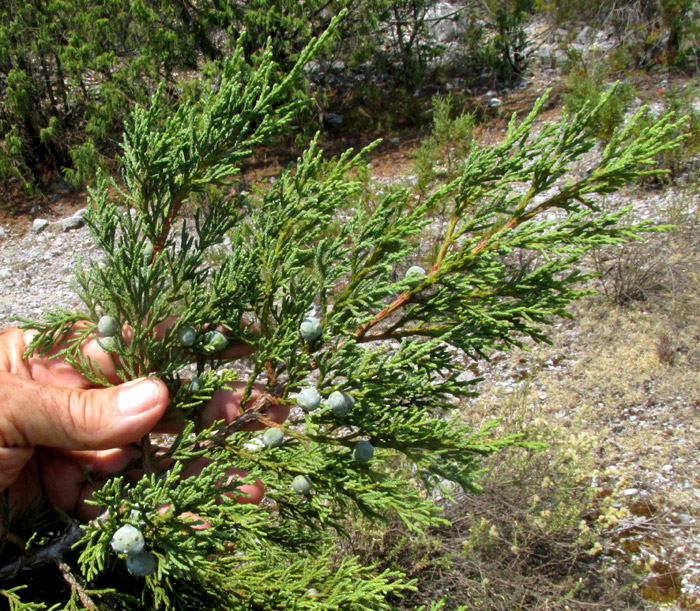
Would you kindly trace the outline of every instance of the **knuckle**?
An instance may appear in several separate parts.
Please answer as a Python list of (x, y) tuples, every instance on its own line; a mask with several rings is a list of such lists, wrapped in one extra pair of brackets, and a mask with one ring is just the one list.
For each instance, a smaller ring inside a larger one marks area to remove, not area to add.
[(91, 391), (78, 389), (70, 389), (68, 392), (68, 408), (65, 419), (61, 419), (61, 423), (65, 432), (67, 437), (81, 437), (99, 429), (101, 424), (100, 419), (100, 410), (92, 409), (92, 395)]

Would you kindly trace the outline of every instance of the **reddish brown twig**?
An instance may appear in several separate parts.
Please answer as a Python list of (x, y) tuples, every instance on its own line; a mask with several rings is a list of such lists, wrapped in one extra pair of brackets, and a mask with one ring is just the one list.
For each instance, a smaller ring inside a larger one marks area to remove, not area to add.
[(96, 611), (98, 608), (79, 582), (76, 576), (72, 572), (69, 566), (62, 560), (57, 560), (56, 564), (60, 571), (64, 579), (70, 586), (73, 591), (76, 592), (83, 606), (87, 609)]
[(173, 198), (160, 235), (154, 247), (153, 257), (151, 263), (154, 261), (157, 254), (163, 250), (172, 225), (173, 220), (177, 215), (186, 195), (185, 192)]
[(276, 384), (277, 378), (277, 374), (271, 361), (266, 359), (265, 363), (265, 367), (268, 378), (269, 385), (273, 385)]
[[(375, 315), (371, 320), (364, 324), (359, 326), (355, 332), (355, 337), (358, 342), (362, 342), (367, 332), (383, 320), (387, 318), (402, 307), (409, 302), (413, 293), (410, 291), (406, 291), (399, 296), (389, 305)], [(495, 237), (508, 230), (514, 228), (545, 210), (554, 206), (552, 203), (538, 206), (529, 212), (520, 216), (512, 218), (493, 234), (482, 239), (478, 244), (474, 246), (470, 252), (471, 257), (477, 255), (486, 245), (491, 240)], [(429, 279), (438, 270), (447, 251), (446, 246), (449, 240), (451, 231), (449, 232), (438, 259), (427, 276)], [(376, 335), (371, 339), (387, 339), (382, 335)], [(455, 225), (451, 223), (450, 230), (453, 230)]]
[(209, 449), (220, 446), (229, 436), (238, 431), (246, 424), (254, 422), (260, 422), (268, 426), (279, 426), (265, 416), (266, 410), (270, 407), (281, 403), (278, 395), (282, 395), (282, 389), (277, 385), (271, 389), (271, 393), (264, 393), (257, 397), (253, 404), (240, 413), (240, 414), (220, 430), (210, 439), (200, 445), (201, 448)]

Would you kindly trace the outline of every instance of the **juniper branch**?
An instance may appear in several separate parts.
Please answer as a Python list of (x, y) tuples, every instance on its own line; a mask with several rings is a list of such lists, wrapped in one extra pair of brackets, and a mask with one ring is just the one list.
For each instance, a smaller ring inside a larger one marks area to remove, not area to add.
[[(365, 162), (372, 147), (327, 161), (315, 140), (294, 167), (281, 172), (275, 184), (250, 196), (225, 197), (212, 191), (235, 178), (240, 163), (259, 144), (287, 128), (298, 105), (284, 96), (321, 41), (309, 46), (288, 76), (277, 77), (269, 52), (254, 70), (243, 65), (242, 48), (223, 66), (221, 82), (169, 116), (156, 97), (150, 110), (136, 109), (124, 139), (124, 185), (115, 204), (104, 178), (91, 193), (90, 227), (105, 256), (105, 269), (93, 264), (78, 270), (77, 284), (88, 313), (52, 312), (40, 324), (29, 350), (57, 354), (97, 384), (107, 382), (80, 354), (80, 344), (94, 333), (99, 313), (107, 311), (134, 330), (129, 342), (117, 337), (114, 358), (123, 380), (152, 371), (167, 383), (171, 399), (167, 415), (185, 420), (185, 427), (158, 454), (145, 438), (140, 457), (96, 487), (93, 502), (102, 508), (99, 519), (83, 526), (74, 525), (48, 545), (0, 570), (1, 580), (77, 551), (82, 580), (101, 582), (126, 573), (110, 548), (110, 536), (124, 524), (138, 525), (157, 559), (153, 576), (120, 582), (119, 602), (126, 606), (148, 602), (157, 607), (251, 604), (275, 607), (277, 598), (300, 594), (292, 576), (307, 585), (312, 573), (347, 589), (354, 559), (340, 565), (332, 577), (313, 560), (353, 512), (379, 519), (393, 513), (416, 531), (441, 522), (438, 509), (427, 492), (449, 497), (453, 486), (478, 491), (480, 458), (509, 446), (533, 447), (519, 435), (491, 439), (489, 425), (477, 432), (453, 412), (466, 398), (475, 396), (475, 380), (461, 374), (460, 359), (486, 357), (494, 350), (518, 344), (525, 337), (547, 340), (542, 324), (567, 314), (566, 305), (582, 294), (578, 261), (593, 245), (623, 241), (652, 228), (646, 223), (621, 228), (620, 213), (600, 211), (595, 198), (653, 171), (653, 155), (679, 143), (671, 135), (680, 121), (668, 116), (638, 133), (628, 126), (614, 136), (591, 176), (568, 181), (571, 166), (595, 144), (589, 129), (593, 108), (533, 130), (544, 97), (521, 123), (513, 116), (503, 143), (470, 151), (460, 177), (416, 203), (406, 189), (394, 188), (368, 202), (362, 200), (363, 183), (351, 172)], [(448, 228), (436, 238), (435, 254), (424, 277), (401, 277), (421, 238), (432, 233), (431, 217), (446, 208)], [(208, 400), (235, 382), (243, 407), (230, 418), (207, 427), (200, 420)], [(284, 424), (273, 423), (268, 410), (295, 403), (295, 393), (311, 386), (322, 400), (315, 410), (295, 410)], [(207, 340), (211, 329), (224, 329), (226, 341), (244, 341), (256, 350), (245, 368)], [(381, 594), (402, 589), (378, 572), (355, 587), (379, 609)], [(220, 500), (242, 496), (239, 486), (261, 480), (268, 500), (260, 507)], [(329, 591), (313, 608), (329, 605), (367, 608), (349, 591)], [(263, 448), (251, 427), (279, 427), (284, 436)], [(299, 326), (307, 315), (318, 316), (319, 337), (303, 337)], [(353, 453), (360, 440), (377, 450), (368, 464)], [(333, 392), (353, 399), (349, 409), (337, 411), (329, 403)], [(271, 595), (255, 591), (262, 577), (278, 575)], [(512, 265), (513, 253), (531, 253), (531, 264)], [(181, 219), (185, 202), (200, 206), (192, 219)], [(182, 473), (204, 459), (208, 463), (196, 478)], [(294, 491), (292, 480), (301, 474), (313, 488)], [(178, 333), (190, 327), (195, 341), (181, 343)], [(198, 385), (185, 370), (192, 360)], [(231, 469), (248, 473), (240, 480), (230, 477)], [(423, 483), (422, 489), (409, 481), (409, 471)], [(165, 334), (157, 328), (176, 319)]]

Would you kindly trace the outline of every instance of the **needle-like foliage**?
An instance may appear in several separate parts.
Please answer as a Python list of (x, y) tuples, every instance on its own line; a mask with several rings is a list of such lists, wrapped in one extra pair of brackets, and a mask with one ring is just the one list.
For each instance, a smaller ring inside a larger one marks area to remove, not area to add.
[[(523, 120), (513, 117), (503, 142), (487, 147), (472, 146), (459, 177), (422, 200), (397, 187), (367, 203), (355, 171), (364, 164), (370, 149), (326, 160), (316, 142), (269, 187), (247, 194), (236, 189), (236, 172), (257, 147), (287, 127), (297, 105), (284, 95), (323, 39), (309, 46), (290, 73), (280, 78), (267, 52), (251, 68), (240, 51), (222, 64), (218, 83), (204, 88), (202, 97), (167, 115), (156, 96), (150, 109), (135, 109), (124, 137), (122, 187), (102, 177), (90, 192), (89, 224), (104, 259), (78, 265), (75, 283), (85, 307), (79, 312), (56, 311), (27, 326), (38, 331), (28, 350), (65, 359), (96, 384), (108, 383), (101, 371), (81, 356), (80, 343), (95, 332), (100, 316), (110, 314), (130, 331), (104, 347), (113, 355), (121, 380), (153, 373), (165, 381), (171, 396), (168, 414), (183, 421), (184, 431), (170, 438), (143, 439), (140, 457), (123, 473), (108, 476), (93, 496), (102, 516), (89, 524), (48, 522), (27, 554), (0, 570), (2, 579), (20, 580), (45, 567), (31, 560), (39, 555), (70, 559), (71, 588), (62, 590), (61, 608), (144, 609), (390, 609), (389, 600), (412, 586), (397, 573), (383, 572), (334, 555), (333, 537), (342, 535), (347, 518), (358, 513), (379, 520), (392, 514), (417, 531), (442, 521), (434, 501), (457, 487), (477, 491), (481, 457), (510, 445), (528, 443), (518, 437), (492, 438), (489, 428), (474, 431), (458, 412), (461, 401), (475, 392), (464, 362), (519, 344), (525, 337), (546, 341), (546, 325), (566, 313), (566, 305), (581, 294), (581, 256), (593, 246), (635, 238), (650, 225), (620, 226), (620, 214), (601, 211), (596, 198), (654, 170), (654, 156), (675, 146), (673, 118), (667, 117), (639, 131), (636, 116), (612, 139), (587, 177), (574, 173), (575, 164), (596, 142), (590, 126), (595, 107), (536, 126), (544, 97)], [(156, 569), (145, 577), (133, 576), (110, 546), (111, 536), (126, 523), (140, 528)], [(292, 409), (281, 444), (265, 445), (256, 429), (279, 426), (266, 416), (271, 405), (294, 405), (297, 393), (314, 386), (322, 398), (317, 410)], [(202, 423), (199, 416), (213, 392), (241, 381), (245, 409), (231, 422)], [(218, 331), (227, 342), (246, 342), (254, 351), (247, 359), (229, 358), (211, 336)], [(239, 486), (259, 479), (266, 489), (262, 504), (245, 503)], [(310, 315), (321, 322), (320, 337), (307, 341), (300, 336), (300, 324)], [(3, 593), (15, 608), (36, 608), (36, 593), (22, 607), (23, 590), (7, 588)], [(369, 461), (355, 460), (352, 449), (364, 439), (375, 449)], [(339, 411), (327, 402), (332, 392), (343, 392), (348, 404)], [(194, 329), (195, 339), (184, 346), (178, 334)], [(198, 476), (186, 475), (187, 469), (207, 459)], [(404, 274), (419, 259), (426, 273)], [(232, 479), (232, 467), (248, 475)]]

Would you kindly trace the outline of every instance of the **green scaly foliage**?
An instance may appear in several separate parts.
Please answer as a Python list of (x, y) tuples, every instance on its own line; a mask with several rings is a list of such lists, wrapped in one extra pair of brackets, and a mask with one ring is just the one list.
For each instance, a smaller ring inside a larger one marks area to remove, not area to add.
[[(377, 520), (396, 514), (410, 529), (421, 530), (443, 521), (434, 502), (457, 488), (475, 490), (482, 457), (505, 447), (529, 442), (518, 437), (492, 438), (492, 429), (475, 430), (458, 415), (460, 401), (474, 394), (474, 380), (464, 374), (464, 363), (519, 344), (527, 337), (546, 342), (546, 325), (566, 314), (566, 305), (581, 295), (578, 261), (591, 247), (635, 238), (652, 225), (619, 226), (620, 214), (598, 210), (596, 198), (654, 170), (654, 156), (679, 144), (672, 135), (680, 122), (669, 115), (638, 131), (638, 115), (612, 136), (596, 168), (585, 178), (574, 178), (569, 169), (596, 144), (591, 124), (599, 108), (586, 105), (578, 114), (533, 128), (544, 97), (520, 123), (514, 115), (502, 144), (471, 148), (459, 176), (418, 201), (403, 189), (392, 189), (367, 205), (353, 171), (363, 165), (370, 148), (326, 161), (316, 142), (273, 185), (256, 196), (224, 195), (220, 185), (234, 183), (241, 161), (254, 155), (255, 147), (285, 130), (298, 104), (289, 99), (289, 89), (304, 65), (326, 41), (324, 36), (300, 53), (299, 60), (283, 78), (275, 72), (269, 48), (251, 69), (242, 44), (222, 65), (217, 87), (203, 88), (203, 96), (170, 112), (159, 95), (148, 110), (136, 108), (126, 127), (123, 147), (124, 185), (115, 197), (114, 184), (102, 177), (92, 190), (88, 222), (104, 259), (78, 266), (75, 283), (85, 307), (79, 313), (58, 310), (24, 326), (38, 331), (27, 351), (64, 359), (98, 385), (107, 382), (80, 354), (80, 342), (92, 335), (103, 312), (134, 328), (129, 342), (117, 336), (113, 353), (121, 380), (153, 373), (166, 382), (171, 399), (167, 413), (184, 421), (184, 429), (156, 453), (155, 440), (143, 439), (140, 457), (127, 467), (136, 480), (122, 472), (107, 476), (92, 500), (103, 511), (99, 519), (83, 524), (62, 515), (37, 528), (27, 554), (0, 569), (5, 595), (18, 610), (58, 603), (58, 608), (135, 609), (391, 609), (391, 600), (414, 586), (398, 573), (360, 565), (355, 557), (334, 557), (334, 537), (342, 536), (345, 519), (358, 513)], [(265, 449), (247, 423), (274, 424), (264, 416), (271, 404), (293, 404), (298, 391), (315, 385), (324, 400), (311, 414), (295, 408), (283, 426), (284, 442)], [(146, 578), (131, 576), (108, 542), (125, 523), (139, 527), (158, 565)], [(199, 415), (214, 392), (242, 381), (244, 410), (230, 422), (201, 423)], [(255, 351), (243, 365), (208, 348), (206, 334), (214, 324)], [(433, 235), (437, 244), (425, 275), (404, 278), (405, 269)], [(258, 479), (264, 484), (266, 499), (261, 505), (234, 503), (226, 496), (241, 496), (238, 486)], [(325, 400), (336, 389), (349, 393), (355, 404), (345, 416), (336, 417)], [(299, 335), (300, 322), (312, 312), (322, 321), (322, 336), (307, 343)], [(73, 578), (69, 588), (58, 570), (36, 565), (42, 554), (65, 561)], [(367, 464), (352, 459), (352, 449), (358, 440), (370, 440), (377, 452)], [(197, 329), (197, 340), (186, 349), (178, 342), (177, 332), (188, 325)], [(44, 579), (29, 592), (13, 587), (39, 569)], [(290, 485), (298, 474), (309, 478), (312, 492), (298, 495)], [(198, 477), (182, 475), (187, 468), (204, 457), (209, 460)], [(436, 232), (432, 220), (436, 210), (445, 210), (446, 223)], [(228, 255), (216, 266), (208, 254), (225, 246)], [(241, 480), (227, 476), (232, 466), (247, 473)], [(197, 373), (199, 389), (191, 389), (191, 365)], [(4, 507), (6, 533), (12, 508)], [(187, 203), (194, 211), (190, 219), (182, 213)]]

